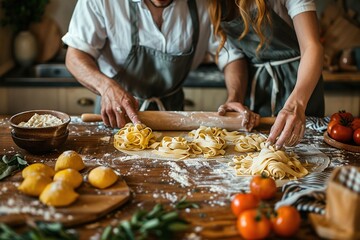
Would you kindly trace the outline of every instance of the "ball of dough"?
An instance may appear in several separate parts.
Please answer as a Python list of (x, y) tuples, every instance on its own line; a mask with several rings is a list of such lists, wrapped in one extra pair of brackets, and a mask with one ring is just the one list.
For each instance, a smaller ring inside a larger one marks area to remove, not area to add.
[(22, 177), (25, 178), (30, 175), (34, 173), (40, 173), (50, 178), (52, 178), (54, 175), (55, 174), (55, 170), (51, 167), (42, 163), (35, 163), (28, 166), (22, 170)]
[(18, 189), (21, 192), (27, 195), (36, 197), (40, 195), (47, 185), (52, 182), (51, 178), (43, 174), (34, 172), (31, 174), (26, 176), (26, 177), (19, 186)]
[(115, 183), (117, 181), (118, 177), (117, 175), (112, 168), (103, 166), (99, 166), (91, 170), (88, 176), (88, 180), (92, 186), (102, 189), (109, 187)]
[(58, 158), (55, 165), (55, 170), (56, 172), (64, 169), (71, 168), (76, 170), (79, 171), (85, 168), (85, 165), (81, 157), (76, 151), (70, 150), (63, 152)]
[(56, 181), (64, 181), (66, 182), (74, 188), (76, 188), (80, 186), (83, 180), (83, 178), (81, 174), (76, 170), (71, 168), (67, 168), (69, 169), (64, 169), (57, 172), (54, 177), (53, 180)]
[(77, 199), (79, 195), (75, 192), (71, 185), (64, 181), (54, 181), (46, 186), (39, 198), (41, 202), (49, 206), (57, 207), (61, 207), (70, 205), (72, 203)]

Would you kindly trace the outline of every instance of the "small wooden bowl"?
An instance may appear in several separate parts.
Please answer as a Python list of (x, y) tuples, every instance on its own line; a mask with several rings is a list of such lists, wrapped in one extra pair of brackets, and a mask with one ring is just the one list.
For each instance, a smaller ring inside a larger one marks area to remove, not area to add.
[[(69, 115), (65, 113), (57, 111), (51, 110), (33, 110), (29, 111), (22, 112), (12, 116), (9, 121), (12, 128), (16, 137), (26, 139), (47, 139), (55, 137), (62, 136), (66, 133), (69, 122), (70, 123), (71, 119)], [(54, 126), (46, 127), (27, 127), (19, 126), (19, 123), (26, 122), (36, 113), (40, 115), (49, 114), (54, 116), (58, 118), (62, 121), (62, 124)]]
[(324, 135), (324, 141), (331, 146), (332, 146), (336, 148), (345, 150), (353, 152), (360, 152), (360, 146), (349, 144), (343, 143), (335, 140), (329, 136), (327, 132), (325, 132)]
[(26, 150), (31, 153), (38, 154), (49, 152), (59, 147), (66, 142), (67, 139), (69, 134), (69, 131), (67, 131), (63, 134), (55, 137), (47, 138), (23, 138), (19, 137), (16, 135), (14, 130), (12, 130), (11, 133), (12, 138), (15, 144), (19, 147)]

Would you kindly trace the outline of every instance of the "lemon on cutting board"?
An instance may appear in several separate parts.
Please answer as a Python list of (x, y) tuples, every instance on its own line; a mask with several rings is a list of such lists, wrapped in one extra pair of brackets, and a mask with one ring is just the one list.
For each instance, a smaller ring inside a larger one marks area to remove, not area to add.
[(91, 185), (97, 188), (103, 189), (109, 187), (115, 183), (118, 179), (118, 175), (116, 174), (112, 168), (104, 166), (99, 166), (91, 170), (88, 176), (88, 180)]
[(18, 189), (21, 192), (27, 195), (36, 197), (40, 195), (47, 185), (52, 182), (51, 178), (41, 173), (38, 173), (34, 172), (30, 174), (26, 176), (26, 177), (19, 186)]
[(61, 170), (70, 168), (80, 171), (85, 168), (85, 165), (82, 158), (77, 152), (72, 150), (68, 150), (68, 151), (63, 152), (57, 159), (55, 166), (55, 170), (56, 172)]
[(53, 181), (45, 187), (45, 188), (40, 195), (40, 201), (45, 204), (49, 206), (58, 207), (62, 207), (70, 205), (72, 203), (78, 198), (79, 194), (75, 192), (72, 186), (68, 183), (64, 181)]
[(64, 169), (57, 172), (54, 176), (53, 180), (56, 181), (64, 181), (71, 185), (74, 188), (76, 188), (80, 186), (83, 180), (83, 178), (81, 174), (76, 170), (71, 168), (67, 168), (69, 169)]
[(50, 178), (52, 178), (55, 174), (55, 170), (51, 167), (42, 163), (35, 163), (28, 166), (22, 170), (22, 177), (25, 178), (30, 175), (34, 173), (40, 173)]

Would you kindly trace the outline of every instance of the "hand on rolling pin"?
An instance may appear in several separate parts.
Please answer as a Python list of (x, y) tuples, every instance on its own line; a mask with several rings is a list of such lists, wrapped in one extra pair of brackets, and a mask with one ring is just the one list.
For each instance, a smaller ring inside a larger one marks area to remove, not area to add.
[(260, 118), (259, 114), (257, 114), (251, 111), (245, 106), (238, 102), (229, 102), (222, 105), (218, 108), (218, 114), (222, 116), (223, 116), (228, 112), (233, 112), (235, 111), (241, 113), (243, 119), (241, 124), (247, 131), (251, 131), (255, 126), (258, 121), (259, 123), (259, 118)]
[(103, 92), (101, 100), (101, 114), (103, 121), (105, 125), (110, 126), (114, 128), (122, 128), (127, 122), (127, 118), (135, 124), (140, 123), (137, 113), (138, 107), (139, 105), (137, 100), (131, 95), (124, 90), (116, 84), (109, 87)]

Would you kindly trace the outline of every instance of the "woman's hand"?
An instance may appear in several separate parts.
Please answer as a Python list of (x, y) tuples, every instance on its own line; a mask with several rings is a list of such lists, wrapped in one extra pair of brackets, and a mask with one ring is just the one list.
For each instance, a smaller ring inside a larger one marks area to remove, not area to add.
[(270, 131), (269, 136), (267, 140), (268, 144), (275, 144), (276, 148), (279, 149), (284, 145), (289, 147), (297, 145), (300, 142), (304, 135), (305, 129), (305, 122), (306, 120), (305, 115), (305, 111), (303, 107), (298, 107), (290, 108), (285, 106), (279, 113), (276, 118), (275, 122)]
[(103, 120), (104, 124), (108, 126), (120, 128), (126, 124), (129, 118), (134, 124), (140, 123), (137, 113), (139, 104), (137, 100), (131, 95), (123, 89), (115, 82), (113, 84), (109, 85), (106, 89), (101, 95), (101, 113)]
[(255, 127), (256, 122), (258, 122), (260, 116), (257, 114), (251, 111), (245, 106), (238, 102), (227, 102), (219, 107), (218, 110), (218, 114), (222, 116), (223, 116), (228, 112), (234, 112), (234, 111), (238, 112), (242, 114), (242, 119), (241, 127), (238, 128), (244, 127), (247, 131), (251, 131), (253, 127)]

